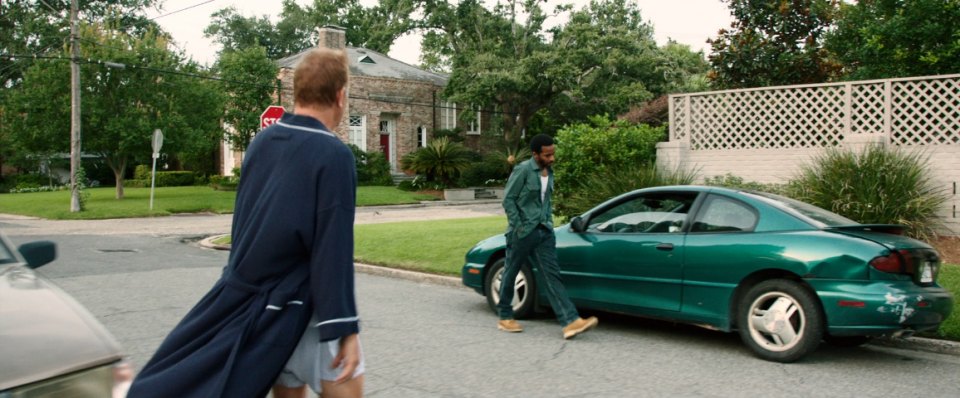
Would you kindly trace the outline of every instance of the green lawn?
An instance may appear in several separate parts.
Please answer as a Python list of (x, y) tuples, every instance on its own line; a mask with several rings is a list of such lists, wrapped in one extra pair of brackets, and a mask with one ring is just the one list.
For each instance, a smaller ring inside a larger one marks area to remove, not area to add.
[[(149, 210), (150, 188), (126, 188), (124, 200), (116, 200), (114, 187), (94, 188), (85, 190), (89, 193), (85, 211), (73, 214), (69, 211), (70, 195), (69, 191), (12, 194), (0, 194), (0, 213), (14, 214), (51, 219), (96, 219), (164, 216), (176, 213), (194, 213), (199, 212), (232, 213), (235, 199), (235, 192), (217, 191), (205, 186), (192, 186), (188, 187), (157, 187), (154, 194), (154, 211)], [(362, 206), (417, 203), (422, 200), (434, 200), (432, 196), (399, 190), (394, 187), (372, 186), (358, 187), (357, 198), (357, 206)]]
[(948, 319), (942, 324), (937, 332), (938, 337), (944, 338), (957, 341), (960, 341), (960, 301), (960, 270), (960, 265), (954, 264), (945, 264), (938, 277), (938, 282), (952, 292), (955, 300), (954, 307)]
[(464, 262), (464, 254), (480, 240), (499, 233), (503, 233), (506, 227), (506, 218), (501, 216), (479, 218), (355, 225), (355, 257), (358, 262), (446, 275), (459, 275)]

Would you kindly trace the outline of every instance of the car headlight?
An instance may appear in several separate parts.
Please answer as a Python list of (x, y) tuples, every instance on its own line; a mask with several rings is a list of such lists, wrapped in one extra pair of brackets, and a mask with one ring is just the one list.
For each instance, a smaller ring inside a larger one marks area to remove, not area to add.
[(125, 360), (116, 363), (89, 369), (14, 388), (0, 393), (0, 398), (62, 397), (91, 398), (101, 398), (105, 397), (124, 398), (133, 378), (133, 372), (131, 367)]

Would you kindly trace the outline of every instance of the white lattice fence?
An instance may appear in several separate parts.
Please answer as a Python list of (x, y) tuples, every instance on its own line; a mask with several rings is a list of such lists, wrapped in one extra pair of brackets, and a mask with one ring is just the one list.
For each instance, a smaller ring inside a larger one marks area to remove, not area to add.
[(690, 150), (777, 148), (815, 148), (841, 145), (845, 136), (859, 134), (881, 134), (895, 145), (929, 145), (960, 144), (960, 74), (931, 77), (793, 86), (674, 95), (670, 97), (671, 140), (688, 142)]

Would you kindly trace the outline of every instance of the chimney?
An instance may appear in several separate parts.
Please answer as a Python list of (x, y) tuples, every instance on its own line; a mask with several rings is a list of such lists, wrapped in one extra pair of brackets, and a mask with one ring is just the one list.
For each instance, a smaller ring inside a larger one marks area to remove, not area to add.
[(322, 48), (341, 49), (345, 49), (346, 40), (345, 39), (345, 28), (334, 25), (326, 25), (318, 29), (318, 40), (317, 47)]

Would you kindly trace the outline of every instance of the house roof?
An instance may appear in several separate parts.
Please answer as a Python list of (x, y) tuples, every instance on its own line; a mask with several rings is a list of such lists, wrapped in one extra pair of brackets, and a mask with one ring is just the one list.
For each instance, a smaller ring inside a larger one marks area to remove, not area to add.
[[(435, 84), (440, 86), (447, 85), (448, 75), (436, 73), (421, 69), (372, 50), (347, 46), (346, 50), (349, 60), (351, 75), (359, 76), (378, 77), (420, 81)], [(310, 49), (281, 59), (277, 61), (280, 67), (293, 69), (304, 54)]]

